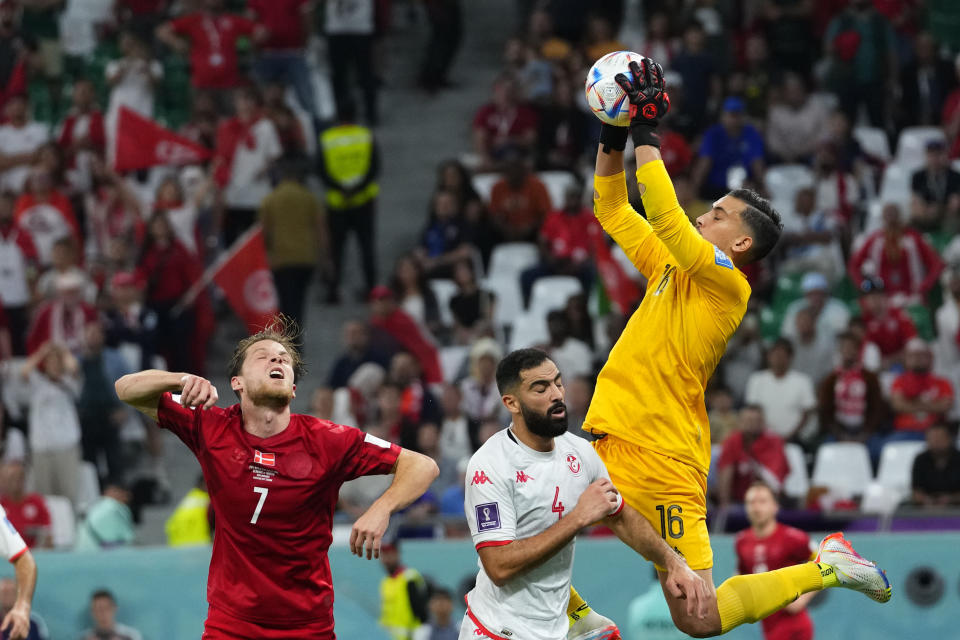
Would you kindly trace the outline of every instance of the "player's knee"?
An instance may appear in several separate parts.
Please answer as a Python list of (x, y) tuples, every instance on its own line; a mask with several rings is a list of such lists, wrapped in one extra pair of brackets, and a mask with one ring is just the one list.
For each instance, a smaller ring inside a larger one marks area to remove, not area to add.
[(675, 626), (683, 633), (695, 638), (706, 638), (720, 635), (721, 631), (720, 626), (713, 620), (709, 618), (705, 619), (701, 619), (693, 615), (688, 615), (685, 612), (681, 613), (673, 613), (672, 615)]

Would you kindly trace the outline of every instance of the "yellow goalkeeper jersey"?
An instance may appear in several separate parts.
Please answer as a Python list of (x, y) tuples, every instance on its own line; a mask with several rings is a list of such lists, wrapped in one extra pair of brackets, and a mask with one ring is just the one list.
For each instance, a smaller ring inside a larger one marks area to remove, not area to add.
[(746, 278), (725, 253), (702, 237), (682, 211), (662, 160), (643, 164), (637, 171), (637, 181), (647, 187), (642, 197), (647, 221), (628, 204), (624, 173), (606, 177), (595, 177), (595, 216), (648, 281), (644, 299), (613, 348), (598, 378), (596, 389), (583, 426), (584, 430), (612, 435), (709, 472), (711, 442), (703, 390), (725, 350), (727, 342), (743, 318), (751, 290)]

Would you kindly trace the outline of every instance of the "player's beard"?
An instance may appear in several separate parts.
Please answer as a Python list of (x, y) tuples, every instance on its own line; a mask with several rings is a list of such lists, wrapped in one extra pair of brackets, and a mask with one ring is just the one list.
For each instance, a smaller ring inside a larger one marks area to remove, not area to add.
[(280, 386), (267, 383), (255, 386), (247, 391), (249, 400), (255, 405), (262, 406), (268, 406), (276, 408), (283, 408), (291, 403), (293, 396), (293, 390), (285, 385)]
[[(552, 438), (557, 437), (566, 432), (568, 423), (566, 405), (562, 402), (557, 402), (552, 405), (546, 413), (539, 413), (520, 403), (521, 414), (527, 427), (531, 433), (544, 438)], [(564, 411), (563, 415), (559, 417), (551, 415), (551, 412), (558, 407), (563, 407)]]

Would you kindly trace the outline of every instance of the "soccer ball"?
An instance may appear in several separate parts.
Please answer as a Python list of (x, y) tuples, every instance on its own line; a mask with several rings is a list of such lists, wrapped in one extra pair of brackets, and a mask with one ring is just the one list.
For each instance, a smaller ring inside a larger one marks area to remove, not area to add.
[(625, 127), (629, 125), (629, 114), (630, 104), (626, 95), (614, 78), (619, 72), (630, 78), (629, 62), (634, 61), (640, 62), (644, 57), (637, 53), (628, 51), (611, 52), (597, 60), (588, 72), (585, 83), (586, 100), (591, 110), (602, 122), (616, 126)]

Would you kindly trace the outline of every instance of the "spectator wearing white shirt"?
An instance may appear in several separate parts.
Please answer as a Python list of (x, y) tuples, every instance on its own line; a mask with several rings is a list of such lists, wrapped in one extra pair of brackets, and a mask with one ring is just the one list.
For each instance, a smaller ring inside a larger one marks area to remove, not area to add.
[(149, 51), (145, 44), (131, 32), (122, 32), (119, 39), (119, 47), (122, 54), (121, 58), (108, 63), (105, 69), (105, 77), (111, 88), (106, 119), (106, 131), (109, 155), (115, 137), (118, 114), (121, 106), (128, 108), (148, 118), (153, 117), (155, 88), (163, 75), (163, 69), (159, 62), (151, 58)]
[(840, 240), (840, 233), (835, 216), (822, 209), (817, 209), (815, 191), (810, 187), (803, 187), (796, 192), (794, 203), (794, 215), (784, 216), (783, 222), (784, 226), (780, 244), (784, 252), (784, 259), (779, 266), (781, 273), (795, 273), (816, 270), (827, 276), (829, 280), (835, 281), (845, 273), (845, 267)]
[(813, 415), (816, 408), (816, 398), (812, 382), (807, 375), (791, 369), (794, 350), (789, 340), (781, 338), (774, 342), (767, 353), (767, 362), (768, 368), (751, 374), (747, 381), (745, 400), (746, 404), (757, 405), (763, 408), (768, 428), (786, 441), (797, 439)]
[(794, 301), (786, 309), (780, 335), (792, 341), (797, 339), (796, 315), (802, 309), (810, 309), (813, 314), (817, 334), (832, 338), (846, 329), (850, 319), (850, 312), (847, 306), (839, 300), (830, 296), (828, 282), (825, 276), (818, 272), (808, 272), (801, 281), (802, 298)]
[(780, 88), (781, 100), (772, 105), (769, 110), (766, 125), (766, 143), (768, 151), (775, 155), (781, 162), (790, 163), (807, 162), (816, 149), (818, 135), (830, 114), (823, 103), (810, 97), (803, 80), (798, 74), (792, 72), (784, 75)]
[(548, 313), (547, 322), (550, 340), (546, 350), (566, 380), (582, 376), (590, 376), (593, 372), (593, 354), (589, 346), (582, 341), (571, 336), (569, 322), (564, 312), (559, 310), (555, 310)]
[[(955, 389), (960, 389), (960, 267), (955, 267), (947, 271), (945, 277), (945, 287), (943, 303), (937, 311), (935, 318), (937, 334), (935, 365), (938, 373), (949, 379), (953, 384)], [(960, 416), (960, 394), (955, 394), (954, 407), (948, 415), (953, 418)]]
[(795, 370), (807, 375), (815, 386), (823, 378), (830, 373), (833, 367), (836, 343), (835, 335), (825, 335), (817, 330), (812, 309), (805, 308), (796, 313), (795, 322), (797, 333), (796, 338), (793, 342), (795, 353), (792, 366)]
[(847, 222), (852, 218), (856, 208), (861, 204), (861, 198), (860, 187), (854, 175), (843, 170), (839, 163), (837, 151), (831, 143), (821, 143), (814, 157), (814, 169), (816, 176), (816, 208)]
[(39, 150), (50, 138), (50, 132), (47, 126), (29, 119), (27, 98), (22, 95), (15, 95), (7, 100), (4, 110), (6, 121), (0, 128), (0, 191), (8, 191), (18, 194), (23, 191), (33, 163)]
[(469, 354), (469, 375), (460, 383), (463, 396), (462, 408), (468, 417), (481, 421), (491, 418), (496, 418), (502, 415), (502, 405), (499, 392), (496, 385), (495, 376), (497, 364), (502, 356), (502, 349), (492, 338), (481, 338), (474, 343)]
[(461, 407), (463, 397), (460, 388), (452, 384), (444, 385), (440, 401), (443, 416), (440, 431), (440, 448), (444, 457), (456, 460), (471, 456), (475, 449), (475, 443), (476, 435), (479, 425), (477, 421), (467, 417)]

